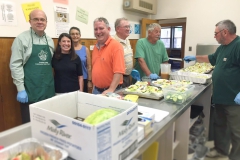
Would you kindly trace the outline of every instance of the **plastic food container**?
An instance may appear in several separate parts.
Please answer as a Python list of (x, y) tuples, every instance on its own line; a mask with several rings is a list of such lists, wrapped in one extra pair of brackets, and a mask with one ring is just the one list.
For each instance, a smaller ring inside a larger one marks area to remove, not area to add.
[(207, 74), (196, 73), (188, 72), (182, 72), (179, 71), (175, 72), (171, 72), (170, 75), (170, 79), (177, 80), (185, 80), (190, 81), (194, 83), (205, 84), (211, 82), (212, 76), (213, 75)]
[(49, 159), (47, 160), (63, 160), (67, 159), (68, 155), (68, 154), (66, 151), (51, 145), (43, 142), (39, 142), (37, 139), (33, 138), (29, 138), (13, 144), (1, 150), (0, 151), (0, 160), (10, 160), (15, 158), (32, 160), (37, 159), (37, 157), (42, 158), (40, 159), (47, 158)]
[(168, 86), (170, 87), (163, 88), (163, 93), (165, 101), (178, 104), (181, 104), (188, 100), (192, 95), (193, 90), (195, 86), (193, 85), (174, 85), (172, 86)]

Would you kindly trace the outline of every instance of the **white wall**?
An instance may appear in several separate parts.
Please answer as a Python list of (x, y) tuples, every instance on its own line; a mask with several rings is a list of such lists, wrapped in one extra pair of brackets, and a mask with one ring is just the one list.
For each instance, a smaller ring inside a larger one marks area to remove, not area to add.
[[(76, 26), (80, 28), (82, 33), (82, 38), (95, 38), (93, 32), (93, 20), (98, 17), (104, 17), (108, 19), (109, 23), (115, 23), (116, 18), (125, 17), (129, 19), (130, 23), (140, 23), (141, 18), (147, 18), (147, 15), (126, 11), (122, 9), (123, 4), (123, 0), (69, 0), (69, 4), (70, 14), (69, 12), (70, 22), (71, 26)], [(30, 24), (25, 20), (23, 12), (21, 6), (22, 3), (35, 2), (40, 2), (43, 10), (45, 11), (48, 18), (48, 22), (47, 26), (46, 33), (53, 38), (56, 38), (54, 23), (54, 17), (53, 4), (54, 6), (53, 0), (7, 0), (16, 3), (17, 12), (17, 16), (18, 26), (0, 26), (0, 37), (15, 37), (22, 32), (26, 30), (30, 27)], [(75, 21), (76, 8), (77, 6), (89, 12), (88, 24), (85, 24), (76, 20)], [(128, 38), (134, 39), (138, 39), (140, 35), (132, 35)]]
[[(237, 32), (239, 35), (240, 25), (240, 17), (239, 19), (240, 12), (239, 8), (240, 4), (240, 0), (158, 0), (158, 11), (157, 15), (152, 16), (152, 19), (162, 19), (187, 17), (186, 32), (185, 51), (185, 55), (196, 55), (196, 47), (197, 43), (217, 44), (217, 43), (214, 37), (215, 24), (220, 21), (225, 19), (229, 19), (233, 21), (237, 27)], [(188, 51), (188, 46), (192, 46), (192, 51)]]

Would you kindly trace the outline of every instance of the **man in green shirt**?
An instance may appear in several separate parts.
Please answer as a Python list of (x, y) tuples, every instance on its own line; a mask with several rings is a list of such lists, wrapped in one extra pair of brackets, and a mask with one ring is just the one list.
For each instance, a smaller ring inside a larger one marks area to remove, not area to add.
[[(213, 89), (213, 93), (212, 100), (215, 105), (214, 114), (214, 143), (215, 147), (211, 149), (207, 156), (210, 157), (224, 157), (228, 156), (230, 160), (240, 160), (240, 95), (240, 37), (236, 35), (236, 26), (232, 21), (228, 20), (224, 20), (217, 23), (216, 26), (214, 36), (220, 45), (217, 49), (216, 52), (210, 55), (200, 56), (187, 56), (183, 59), (188, 62), (194, 60), (201, 62), (209, 62), (215, 67), (212, 75)], [(230, 143), (232, 147), (229, 155)]]
[(161, 26), (157, 23), (153, 23), (149, 25), (148, 32), (148, 37), (146, 38), (142, 38), (137, 41), (136, 48), (136, 52), (135, 56), (136, 62), (134, 68), (139, 71), (140, 75), (140, 77), (147, 76), (148, 76), (152, 79), (156, 79), (161, 78), (158, 76), (160, 72), (160, 64), (163, 63), (168, 63), (168, 55), (165, 48), (164, 44), (160, 39), (161, 30)]
[(17, 88), (18, 93), (17, 95), (17, 99), (20, 103), (21, 109), (22, 123), (26, 123), (30, 121), (29, 108), (29, 104), (37, 102), (54, 96), (55, 95), (52, 69), (51, 65), (51, 61), (53, 53), (54, 45), (53, 41), (50, 37), (46, 35), (44, 31), (47, 25), (47, 18), (44, 12), (41, 10), (36, 9), (31, 12), (29, 16), (29, 22), (31, 26), (30, 30), (24, 32), (17, 36), (14, 41), (11, 48), (12, 52), (10, 63), (10, 68), (13, 81)]

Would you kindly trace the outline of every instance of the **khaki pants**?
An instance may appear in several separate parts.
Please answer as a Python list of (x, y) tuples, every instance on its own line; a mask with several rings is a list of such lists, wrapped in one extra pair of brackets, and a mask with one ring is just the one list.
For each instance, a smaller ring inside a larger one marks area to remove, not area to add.
[[(231, 106), (229, 105), (220, 105), (216, 104), (215, 106), (214, 113), (214, 144), (217, 151), (225, 155), (229, 155), (230, 160), (240, 160), (240, 106), (238, 105)], [(229, 154), (230, 144), (232, 144), (232, 148)]]

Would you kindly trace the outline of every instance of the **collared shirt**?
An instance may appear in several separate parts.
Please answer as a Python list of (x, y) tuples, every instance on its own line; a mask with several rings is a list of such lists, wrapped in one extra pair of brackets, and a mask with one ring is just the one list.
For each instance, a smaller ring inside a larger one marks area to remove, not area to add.
[(232, 42), (227, 45), (221, 45), (217, 48), (216, 52), (208, 56), (209, 61), (211, 65), (215, 66), (212, 76), (213, 88), (213, 93), (212, 100), (214, 104), (229, 105), (236, 105), (235, 101), (234, 100), (236, 96), (240, 91), (240, 42), (240, 38), (238, 35)]
[[(115, 73), (125, 74), (123, 73), (125, 72), (124, 55), (123, 48), (120, 43), (113, 39), (114, 38), (109, 37), (107, 41), (105, 43), (100, 49), (97, 43), (94, 47), (92, 54), (92, 81), (94, 85), (95, 86), (99, 88), (106, 88), (110, 86), (113, 80), (113, 77)], [(123, 79), (121, 76), (121, 81), (117, 84), (121, 84), (123, 83)]]
[(124, 51), (124, 55), (125, 67), (125, 75), (130, 75), (131, 72), (133, 67), (133, 51), (131, 47), (131, 45), (129, 39), (126, 39), (124, 40), (120, 38), (116, 35), (114, 35), (113, 38), (117, 40), (119, 42), (120, 42), (123, 47)]
[[(26, 63), (31, 55), (32, 51), (32, 39), (33, 37), (33, 44), (47, 44), (47, 41), (48, 41), (49, 48), (51, 52), (52, 56), (53, 55), (54, 45), (52, 38), (48, 36), (45, 33), (42, 37), (38, 36), (30, 27), (30, 30), (28, 30), (22, 33), (15, 38), (11, 48), (12, 53), (10, 61), (10, 67), (11, 73), (13, 80), (13, 82), (16, 86), (18, 91), (20, 91), (25, 90), (24, 83), (24, 72), (23, 68)], [(32, 32), (32, 37), (31, 35), (31, 30)]]

